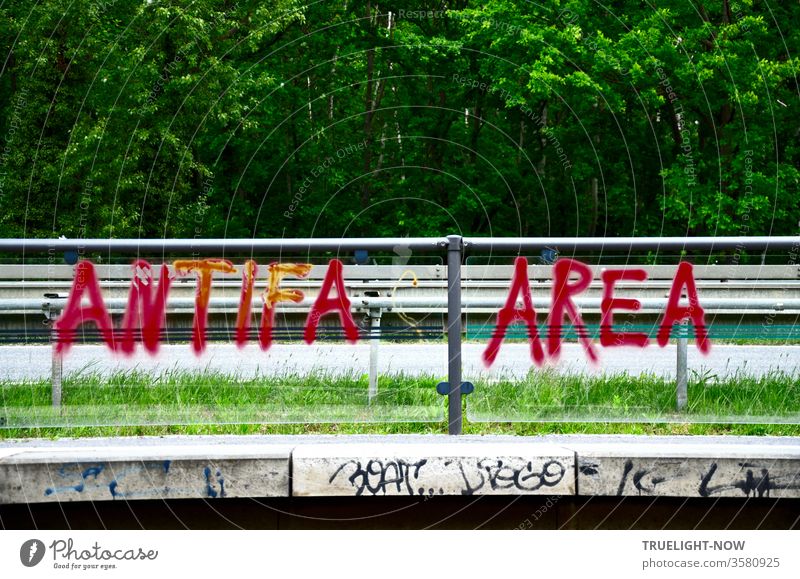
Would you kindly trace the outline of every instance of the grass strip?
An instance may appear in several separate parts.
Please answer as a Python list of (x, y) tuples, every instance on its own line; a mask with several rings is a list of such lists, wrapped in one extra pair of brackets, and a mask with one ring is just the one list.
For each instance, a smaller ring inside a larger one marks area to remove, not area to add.
[[(235, 374), (197, 373), (175, 370), (156, 375), (136, 370), (106, 375), (86, 371), (64, 377), (62, 407), (53, 408), (49, 381), (22, 382), (0, 381), (0, 438), (27, 437), (160, 435), (165, 434), (446, 433), (446, 399), (436, 393), (437, 376), (381, 375), (376, 398), (368, 399), (368, 376), (359, 374), (289, 374), (243, 378)], [(498, 379), (475, 381), (476, 390), (465, 399), (465, 433), (534, 435), (556, 433), (653, 434), (747, 434), (800, 435), (800, 378), (776, 371), (759, 377), (741, 374), (726, 377), (694, 372), (688, 384), (688, 408), (676, 411), (674, 381), (655, 375), (564, 374), (536, 369), (523, 380)]]

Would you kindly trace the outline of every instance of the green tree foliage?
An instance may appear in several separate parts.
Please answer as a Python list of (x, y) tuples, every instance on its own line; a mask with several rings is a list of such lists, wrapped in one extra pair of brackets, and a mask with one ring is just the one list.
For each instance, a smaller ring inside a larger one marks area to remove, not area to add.
[(75, 0), (71, 2), (8, 0), (0, 4), (0, 227), (3, 236), (140, 237), (411, 235), (694, 235), (796, 234), (799, 220), (798, 65), (800, 5), (756, 0), (632, 2), (555, 1), (546, 4), (521, 1), (379, 4), (371, 0), (301, 3), (294, 0), (203, 0), (172, 2), (156, 0)]

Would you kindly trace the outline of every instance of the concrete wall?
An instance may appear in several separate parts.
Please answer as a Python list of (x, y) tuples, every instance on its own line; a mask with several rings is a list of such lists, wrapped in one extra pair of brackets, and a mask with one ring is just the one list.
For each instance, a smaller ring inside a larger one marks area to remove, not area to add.
[(23, 503), (151, 499), (263, 497), (333, 497), (528, 495), (778, 498), (800, 498), (800, 439), (789, 437), (601, 437), (595, 436), (529, 437), (475, 436), (461, 437), (400, 435), (396, 436), (259, 436), (185, 437), (62, 440), (49, 443), (33, 440), (0, 442), (0, 503)]

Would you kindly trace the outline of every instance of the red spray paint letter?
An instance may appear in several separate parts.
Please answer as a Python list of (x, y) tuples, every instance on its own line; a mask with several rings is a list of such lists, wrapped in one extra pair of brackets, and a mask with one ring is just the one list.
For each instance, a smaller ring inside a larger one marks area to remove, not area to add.
[(143, 347), (149, 352), (155, 354), (158, 350), (162, 325), (165, 319), (167, 297), (171, 283), (167, 264), (162, 264), (157, 288), (151, 266), (146, 260), (135, 260), (132, 265), (133, 271), (127, 307), (123, 317), (121, 335), (117, 343), (117, 350), (127, 355), (133, 354), (135, 347), (135, 330), (141, 330)]
[[(337, 259), (331, 260), (318, 297), (308, 315), (304, 335), (304, 339), (307, 344), (313, 343), (316, 337), (316, 330), (321, 316), (337, 310), (348, 342), (355, 343), (358, 339), (358, 331), (350, 312), (350, 302), (345, 292), (342, 269), (342, 263)], [(335, 284), (337, 294), (336, 298), (329, 298), (330, 289)]]
[(198, 274), (198, 284), (195, 301), (195, 313), (193, 323), (193, 349), (198, 356), (205, 350), (206, 339), (207, 316), (212, 282), (213, 272), (230, 273), (236, 273), (236, 269), (230, 261), (222, 259), (205, 259), (203, 260), (176, 260), (173, 264), (177, 274), (184, 275), (194, 271)]
[(248, 340), (248, 334), (250, 325), (252, 297), (255, 278), (258, 270), (258, 264), (253, 260), (247, 260), (244, 264), (242, 278), (242, 284), (239, 309), (237, 314), (236, 331), (236, 343), (239, 348), (244, 347)]
[[(554, 265), (554, 276), (552, 296), (552, 307), (548, 321), (549, 327), (548, 342), (548, 353), (553, 359), (557, 359), (560, 353), (563, 316), (565, 312), (570, 318), (589, 359), (596, 364), (598, 356), (589, 336), (581, 316), (572, 300), (573, 296), (582, 292), (590, 285), (592, 278), (592, 271), (587, 265), (573, 259), (561, 259)], [(573, 284), (569, 285), (569, 277), (572, 272), (577, 273), (580, 278)]]
[[(58, 343), (56, 347), (56, 354), (63, 355), (67, 353), (75, 336), (75, 328), (87, 322), (95, 322), (102, 338), (110, 349), (114, 350), (114, 340), (112, 323), (104, 303), (94, 267), (90, 261), (82, 261), (77, 264), (72, 288), (64, 310), (54, 324)], [(86, 306), (81, 306), (85, 292), (90, 303)]]
[(300, 290), (279, 288), (280, 281), (286, 276), (290, 275), (300, 278), (304, 278), (308, 276), (312, 268), (312, 264), (278, 263), (274, 262), (269, 265), (269, 280), (267, 290), (262, 294), (263, 306), (259, 339), (262, 350), (267, 350), (271, 346), (275, 312), (275, 305), (280, 302), (290, 301), (297, 303), (301, 302), (305, 296)]
[[(670, 292), (666, 308), (658, 333), (657, 340), (660, 347), (667, 346), (673, 324), (690, 318), (695, 326), (695, 333), (699, 350), (704, 354), (710, 352), (710, 343), (704, 321), (704, 309), (700, 306), (694, 277), (692, 264), (681, 261), (676, 272)], [(682, 292), (685, 286), (689, 303), (689, 307), (679, 305)]]
[[(509, 293), (505, 305), (497, 314), (497, 323), (491, 339), (482, 357), (484, 364), (487, 368), (493, 364), (497, 356), (508, 326), (518, 320), (524, 321), (527, 325), (531, 351), (531, 359), (539, 366), (543, 365), (545, 357), (536, 322), (536, 312), (532, 304), (530, 289), (527, 271), (528, 263), (525, 257), (517, 257), (515, 261), (515, 268)], [(522, 296), (523, 309), (516, 309), (517, 298), (521, 292)]]
[(641, 302), (636, 299), (613, 297), (614, 285), (619, 280), (643, 281), (647, 280), (647, 272), (641, 268), (632, 270), (607, 270), (600, 274), (604, 285), (601, 309), (600, 344), (605, 347), (622, 346), (633, 346), (644, 347), (648, 345), (649, 341), (647, 334), (627, 332), (614, 332), (612, 328), (614, 323), (614, 309), (626, 309), (637, 311), (641, 308)]

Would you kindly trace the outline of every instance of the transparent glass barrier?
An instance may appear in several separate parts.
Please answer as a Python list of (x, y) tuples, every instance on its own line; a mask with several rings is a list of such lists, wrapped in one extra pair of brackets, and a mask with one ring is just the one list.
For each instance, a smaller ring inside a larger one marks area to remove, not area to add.
[[(259, 349), (260, 295), (268, 288), (263, 271), (256, 279), (247, 345), (240, 350), (235, 343), (242, 263), (234, 260), (238, 273), (214, 276), (205, 353), (196, 357), (191, 346), (197, 279), (192, 276), (175, 277), (170, 293), (170, 304), (158, 356), (147, 355), (139, 342), (132, 357), (113, 355), (92, 323), (81, 325), (60, 370), (53, 356), (53, 334), (46, 322), (57, 318), (72, 284), (74, 269), (44, 265), (0, 269), (7, 287), (15, 290), (2, 300), (0, 335), (0, 427), (17, 428), (53, 426), (401, 422), (446, 422), (446, 398), (436, 393), (436, 384), (447, 380), (446, 309), (446, 269), (435, 259), (417, 262), (401, 251), (392, 256), (344, 265), (343, 279), (360, 339), (356, 345), (346, 343), (338, 314), (323, 316), (313, 345), (304, 343), (304, 327), (327, 272), (327, 256), (314, 259), (315, 267), (307, 279), (285, 277), (279, 287), (305, 293), (303, 303), (278, 303), (270, 350)], [(649, 306), (636, 315), (616, 314), (615, 331), (646, 333), (651, 344), (645, 349), (599, 346), (601, 267), (596, 265), (591, 286), (578, 298), (588, 337), (598, 350), (599, 363), (591, 364), (573, 326), (565, 322), (561, 358), (539, 367), (532, 363), (526, 326), (518, 323), (509, 327), (495, 363), (488, 369), (482, 359), (511, 283), (513, 256), (493, 257), (492, 262), (467, 260), (462, 270), (464, 307), (463, 378), (476, 386), (465, 401), (469, 421), (687, 422), (800, 423), (800, 309), (796, 303), (800, 288), (795, 268), (788, 266), (697, 266), (695, 270), (712, 346), (708, 356), (698, 352), (692, 324), (686, 326), (686, 365), (678, 364), (678, 324), (664, 349), (655, 343), (661, 312)], [(131, 281), (131, 264), (97, 265), (103, 296), (116, 329), (121, 327)], [(617, 296), (665, 301), (676, 264), (660, 264), (648, 267), (649, 279), (642, 284), (619, 282)], [(552, 264), (530, 259), (529, 281), (541, 339), (546, 342), (549, 330), (545, 321), (552, 284)], [(769, 304), (742, 311), (742, 299), (768, 300)], [(686, 376), (683, 392), (679, 375)]]
[[(625, 346), (604, 347), (599, 344), (602, 284), (597, 274), (588, 289), (577, 298), (586, 332), (598, 355), (598, 363), (592, 364), (574, 326), (564, 317), (562, 351), (557, 361), (549, 357), (542, 367), (533, 364), (527, 326), (519, 320), (509, 326), (495, 362), (488, 369), (482, 359), (497, 324), (496, 310), (478, 307), (466, 313), (464, 356), (464, 380), (474, 383), (475, 391), (466, 398), (467, 420), (474, 422), (620, 422), (643, 423), (800, 423), (800, 329), (797, 299), (800, 295), (800, 283), (792, 266), (721, 266), (695, 267), (700, 305), (707, 304), (705, 317), (711, 348), (707, 355), (698, 350), (694, 324), (674, 325), (667, 346), (659, 347), (656, 340), (663, 313), (661, 307), (650, 307), (637, 314), (615, 313), (614, 332), (644, 333), (650, 342), (645, 348)], [(530, 260), (530, 289), (537, 313), (537, 325), (544, 352), (548, 354), (547, 339), (552, 328), (547, 325), (553, 268)], [(666, 302), (675, 266), (646, 267), (649, 280), (634, 284), (620, 283), (615, 296)], [(495, 260), (497, 271), (505, 274), (505, 279), (478, 263), (472, 270), (471, 285), (490, 288), (490, 277), (496, 284), (496, 298), (506, 300), (511, 276), (511, 258)], [(685, 364), (679, 354), (679, 348), (685, 348)]]
[[(241, 292), (241, 263), (236, 274), (214, 274), (205, 351), (196, 356), (191, 346), (197, 278), (174, 278), (169, 294), (170, 303), (157, 355), (143, 351), (141, 331), (135, 334), (136, 346), (133, 356), (116, 355), (107, 347), (93, 322), (78, 327), (70, 350), (60, 359), (53, 356), (54, 346), (45, 308), (2, 311), (5, 322), (0, 338), (0, 428), (152, 425), (410, 422), (443, 422), (446, 418), (446, 399), (436, 392), (437, 383), (447, 378), (447, 357), (441, 308), (402, 306), (403, 298), (425, 295), (444, 300), (446, 273), (435, 263), (364, 266), (344, 264), (343, 277), (359, 337), (357, 344), (347, 343), (338, 313), (332, 312), (321, 317), (313, 345), (303, 341), (310, 307), (319, 293), (328, 266), (322, 259), (306, 279), (282, 278), (280, 289), (303, 291), (303, 303), (277, 303), (271, 346), (265, 352), (259, 347), (261, 294), (268, 288), (263, 273), (256, 278), (247, 344), (240, 349), (236, 344), (237, 307)], [(130, 266), (97, 267), (103, 295), (117, 332), (120, 328), (131, 279)], [(34, 286), (26, 279), (26, 299), (34, 298), (63, 308), (63, 298), (70, 288), (69, 271), (55, 283), (44, 279)], [(44, 293), (61, 294), (62, 300), (43, 298)]]
[[(559, 363), (549, 363), (541, 368), (532, 364), (527, 336), (518, 335), (503, 345), (495, 367), (483, 368), (480, 358), (484, 345), (467, 346), (464, 353), (466, 379), (474, 383), (476, 391), (467, 398), (467, 416), (470, 421), (610, 422), (800, 423), (800, 347), (793, 345), (715, 344), (707, 356), (699, 354), (692, 339), (688, 343), (686, 405), (678, 411), (677, 364), (677, 346), (674, 339), (664, 349), (652, 344), (646, 349), (623, 347), (602, 350), (598, 368), (587, 361), (583, 348), (575, 342), (564, 343)], [(710, 334), (712, 341), (718, 335), (736, 335), (732, 328), (712, 328)], [(797, 334), (796, 328), (786, 328), (793, 335)], [(648, 328), (642, 325), (638, 330), (646, 332)]]

